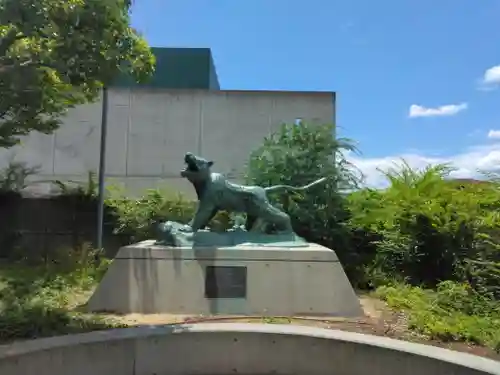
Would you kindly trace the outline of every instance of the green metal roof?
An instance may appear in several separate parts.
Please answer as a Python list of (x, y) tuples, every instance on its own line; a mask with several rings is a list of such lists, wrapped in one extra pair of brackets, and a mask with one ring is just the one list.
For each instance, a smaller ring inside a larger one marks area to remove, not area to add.
[(219, 83), (210, 48), (167, 48), (153, 47), (152, 51), (156, 57), (156, 67), (154, 75), (147, 81), (142, 83), (136, 83), (132, 77), (125, 75), (121, 75), (110, 87), (129, 87), (152, 88), (191, 89), (209, 89), (216, 90), (220, 89)]

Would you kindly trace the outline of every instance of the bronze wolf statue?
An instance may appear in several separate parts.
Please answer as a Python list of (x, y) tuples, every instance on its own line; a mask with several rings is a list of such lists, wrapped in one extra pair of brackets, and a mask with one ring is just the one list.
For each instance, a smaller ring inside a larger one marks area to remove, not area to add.
[(211, 172), (211, 168), (214, 163), (188, 152), (184, 159), (186, 166), (181, 172), (181, 176), (188, 179), (194, 186), (199, 201), (196, 213), (188, 226), (183, 227), (183, 231), (191, 231), (195, 232), (206, 227), (212, 218), (221, 210), (238, 213), (246, 213), (245, 229), (248, 231), (269, 233), (269, 227), (273, 227), (276, 233), (293, 233), (291, 222), (289, 215), (275, 207), (268, 200), (266, 193), (280, 191), (304, 191), (326, 181), (326, 178), (321, 178), (304, 187), (296, 187), (285, 185), (278, 185), (265, 188), (257, 186), (249, 186), (241, 185), (228, 181), (225, 176), (219, 173)]

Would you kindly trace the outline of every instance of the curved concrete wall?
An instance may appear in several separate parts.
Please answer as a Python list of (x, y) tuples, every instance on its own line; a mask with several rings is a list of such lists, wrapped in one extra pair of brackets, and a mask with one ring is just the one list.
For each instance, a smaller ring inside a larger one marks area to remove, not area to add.
[(331, 374), (354, 375), (379, 374), (438, 375), (500, 374), (500, 362), (439, 348), (405, 342), (379, 337), (339, 331), (296, 326), (253, 324), (209, 323), (205, 324), (141, 327), (35, 340), (0, 347), (0, 374), (5, 375), (90, 375), (153, 375), (208, 374), (213, 375), (246, 374), (320, 375)]

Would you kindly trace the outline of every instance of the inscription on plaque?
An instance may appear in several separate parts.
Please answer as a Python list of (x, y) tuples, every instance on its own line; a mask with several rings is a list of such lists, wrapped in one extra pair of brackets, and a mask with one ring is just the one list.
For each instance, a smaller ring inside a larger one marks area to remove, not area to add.
[(205, 297), (210, 299), (221, 298), (246, 298), (247, 286), (247, 267), (239, 266), (207, 266), (205, 276)]

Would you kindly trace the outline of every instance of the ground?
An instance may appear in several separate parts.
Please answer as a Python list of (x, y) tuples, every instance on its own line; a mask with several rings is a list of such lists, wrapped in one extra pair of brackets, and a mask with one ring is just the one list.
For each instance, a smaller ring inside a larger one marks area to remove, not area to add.
[(132, 314), (119, 316), (113, 315), (108, 315), (130, 326), (163, 324), (212, 322), (266, 323), (271, 324), (294, 324), (362, 333), (375, 335), (441, 347), (499, 360), (500, 354), (488, 348), (461, 342), (443, 342), (435, 340), (430, 340), (425, 337), (407, 329), (406, 318), (403, 313), (391, 311), (383, 301), (364, 293), (358, 293), (365, 316), (359, 319), (349, 319), (337, 318), (325, 319), (321, 318), (299, 317), (292, 318), (282, 317), (267, 318), (259, 317), (249, 317), (219, 316), (215, 317), (160, 314)]

